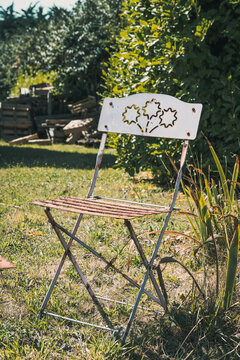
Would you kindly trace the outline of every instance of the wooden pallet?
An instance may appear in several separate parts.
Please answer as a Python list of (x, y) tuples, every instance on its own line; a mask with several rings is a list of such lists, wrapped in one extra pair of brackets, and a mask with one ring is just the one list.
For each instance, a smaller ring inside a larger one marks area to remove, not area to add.
[(7, 102), (3, 102), (1, 110), (1, 120), (0, 122), (1, 134), (3, 137), (8, 136), (17, 137), (31, 134), (33, 129), (33, 121), (32, 116), (31, 105), (13, 103)]

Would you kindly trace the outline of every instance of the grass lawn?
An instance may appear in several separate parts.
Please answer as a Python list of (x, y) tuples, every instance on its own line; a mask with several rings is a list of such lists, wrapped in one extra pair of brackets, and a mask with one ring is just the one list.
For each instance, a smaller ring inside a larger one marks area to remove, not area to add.
[[(165, 266), (163, 273), (170, 302), (169, 312), (165, 314), (144, 296), (134, 324), (126, 345), (122, 346), (111, 333), (47, 317), (39, 318), (37, 315), (47, 289), (60, 261), (63, 250), (49, 224), (42, 208), (30, 204), (32, 200), (48, 199), (64, 196), (76, 196), (85, 197), (88, 191), (94, 168), (97, 149), (71, 145), (33, 146), (9, 147), (5, 142), (0, 141), (0, 182), (1, 186), (0, 201), (0, 231), (1, 237), (0, 254), (15, 264), (17, 268), (0, 272), (0, 359), (154, 359), (238, 359), (236, 320), (231, 317), (222, 317), (214, 328), (209, 325), (209, 315), (196, 307), (197, 299), (201, 302), (200, 295), (193, 286), (192, 280), (183, 269), (175, 264)], [(127, 230), (119, 220), (85, 216), (77, 236), (109, 259), (119, 255), (114, 264), (140, 284), (144, 271), (139, 254), (133, 249)], [(126, 306), (106, 303), (102, 303), (107, 313), (112, 317), (114, 325), (126, 324), (131, 308), (130, 304), (135, 301), (137, 290), (91, 255), (74, 243), (72, 248), (81, 268), (97, 294), (119, 300), (129, 302)], [(113, 149), (106, 149), (95, 193), (106, 196), (160, 204), (170, 204), (172, 191), (160, 188), (150, 180), (132, 179), (122, 170), (114, 169), (115, 156)], [(104, 325), (95, 309), (69, 260), (67, 260), (47, 307), (48, 311), (80, 320)], [(201, 285), (202, 277), (201, 264), (197, 264), (192, 255), (193, 244), (180, 236), (173, 237), (170, 232), (165, 236), (160, 256), (175, 256), (189, 267)], [(151, 256), (153, 243), (157, 239), (157, 234), (146, 234), (160, 230), (164, 217), (157, 216), (150, 219), (134, 220), (135, 231), (140, 237), (147, 255)], [(191, 235), (189, 225), (185, 215), (172, 217), (168, 230)], [(76, 219), (76, 214), (53, 211), (59, 222), (72, 230)], [(184, 198), (180, 193), (177, 205), (185, 208)], [(148, 311), (147, 307), (161, 312)], [(153, 292), (150, 283), (147, 288)]]

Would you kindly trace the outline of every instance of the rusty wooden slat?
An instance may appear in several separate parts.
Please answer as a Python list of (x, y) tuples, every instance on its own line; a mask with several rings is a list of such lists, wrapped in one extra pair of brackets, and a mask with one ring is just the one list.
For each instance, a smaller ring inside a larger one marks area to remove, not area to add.
[[(128, 208), (129, 209), (120, 208), (120, 210), (117, 206), (113, 207), (105, 206), (102, 204), (93, 204), (90, 202), (85, 201), (81, 202), (67, 201), (63, 199), (55, 199), (49, 202), (57, 205), (61, 205), (75, 208), (80, 209), (87, 209), (90, 211), (99, 211), (100, 213), (111, 214), (127, 214), (131, 215), (133, 214), (133, 210)], [(135, 214), (144, 215), (147, 213), (143, 211), (145, 210), (139, 210), (134, 209)], [(150, 214), (152, 214), (151, 211)]]
[(135, 211), (138, 213), (142, 213), (147, 214), (147, 213), (151, 214), (168, 211), (167, 210), (167, 209), (162, 210), (154, 208), (149, 208), (138, 206), (124, 205), (117, 203), (113, 203), (104, 201), (88, 199), (84, 198), (85, 199), (75, 198), (59, 198), (61, 199), (57, 199), (57, 201), (63, 201), (67, 203), (86, 205), (90, 207), (94, 207), (95, 209), (99, 208), (100, 209), (104, 208), (107, 212), (108, 210), (112, 211), (114, 210), (118, 211), (131, 212)]
[(66, 199), (74, 199), (77, 201), (82, 201), (86, 200), (89, 202), (93, 202), (93, 203), (97, 201), (99, 204), (103, 204), (106, 206), (111, 205), (116, 206), (116, 203), (118, 207), (121, 208), (121, 207), (125, 209), (129, 208), (133, 210), (135, 209), (138, 210), (150, 211), (150, 212), (152, 215), (154, 211), (156, 214), (162, 212), (168, 212), (169, 209), (167, 207), (165, 208), (160, 209), (156, 208), (152, 208), (148, 206), (137, 205), (118, 203), (116, 199), (116, 202), (110, 201), (107, 200), (107, 201), (96, 199), (89, 198), (89, 199), (74, 197), (70, 197)]
[[(92, 209), (85, 207), (77, 207), (62, 205), (57, 205), (50, 201), (44, 201), (40, 202), (34, 202), (33, 204), (45, 207), (47, 207), (59, 210), (77, 213), (81, 214), (99, 216), (116, 218), (123, 219), (130, 219), (135, 218), (137, 214), (134, 214), (122, 213), (97, 211), (96, 209)], [(138, 214), (137, 216), (143, 216), (147, 214), (145, 214)]]
[(31, 203), (33, 204), (45, 207), (49, 207), (55, 209), (72, 212), (85, 214), (86, 215), (91, 215), (124, 219), (133, 219), (133, 218), (156, 214), (167, 211), (168, 210), (159, 210), (155, 209), (132, 206), (112, 203), (89, 199), (71, 198), (61, 198), (59, 199), (48, 200), (42, 201), (35, 201)]
[(37, 205), (44, 207), (47, 207), (59, 210), (71, 212), (80, 214), (98, 216), (107, 217), (123, 219), (131, 219), (135, 217), (136, 216), (132, 216), (126, 215), (124, 216), (119, 214), (119, 215), (108, 214), (94, 211), (96, 212), (80, 208), (76, 209), (77, 208), (73, 208), (55, 205), (51, 203), (46, 202), (34, 201), (36, 202), (32, 202), (32, 204)]

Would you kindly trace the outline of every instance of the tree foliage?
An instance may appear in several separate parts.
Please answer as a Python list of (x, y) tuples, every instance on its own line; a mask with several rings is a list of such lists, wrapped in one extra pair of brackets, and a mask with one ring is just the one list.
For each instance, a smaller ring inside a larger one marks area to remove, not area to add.
[(43, 8), (36, 9), (34, 5), (30, 5), (27, 10), (22, 10), (22, 14), (15, 13), (13, 4), (6, 9), (0, 8), (0, 94), (1, 100), (10, 94), (12, 88), (17, 83), (18, 77), (24, 74), (35, 76), (38, 70), (47, 73), (52, 70), (49, 67), (49, 58), (45, 55), (49, 45), (49, 34), (51, 30), (59, 25), (60, 19), (64, 16), (60, 16), (59, 12), (66, 14), (66, 11), (62, 9), (57, 12), (55, 7), (51, 9), (48, 14), (43, 14)]
[(67, 92), (78, 98), (89, 93), (94, 93), (98, 90), (101, 79), (101, 65), (109, 56), (105, 49), (114, 39), (114, 30), (117, 26), (117, 19), (120, 8), (121, 0), (87, 0), (83, 1), (78, 1), (71, 11), (55, 7), (51, 8), (45, 15), (41, 7), (36, 10), (36, 4), (18, 14), (14, 10), (13, 4), (6, 9), (0, 8), (0, 74), (1, 78), (0, 87), (0, 100), (7, 96), (19, 77), (25, 74), (35, 76), (39, 71), (47, 74), (53, 71), (57, 74), (55, 84), (57, 91)]
[(55, 43), (55, 50), (52, 55), (52, 68), (59, 72), (59, 85), (66, 91), (72, 91), (77, 93), (94, 94), (98, 91), (101, 78), (101, 68), (103, 61), (108, 58), (108, 54), (105, 50), (106, 46), (113, 41), (114, 30), (117, 25), (117, 18), (120, 7), (120, 1), (104, 0), (88, 0), (83, 2), (78, 2), (71, 12), (71, 19), (65, 25), (61, 33), (61, 38), (59, 42)]
[[(239, 50), (240, 22), (239, 24), (240, 6), (239, 1), (222, 0), (218, 2), (203, 0), (199, 2), (195, 0), (184, 1), (180, 0), (171, 1), (161, 0), (131, 0), (123, 3), (121, 15), (121, 29), (115, 52), (111, 54), (108, 68), (104, 75), (106, 81), (104, 96), (121, 96), (141, 92), (166, 93), (186, 101), (203, 103), (203, 112), (200, 124), (200, 134), (202, 130), (209, 139), (218, 153), (228, 155), (239, 152), (240, 138), (240, 125), (239, 118), (240, 112), (239, 97), (240, 93), (239, 82), (240, 75)], [(131, 173), (141, 168), (156, 171), (165, 161), (162, 149), (169, 152), (173, 159), (178, 145), (177, 141), (167, 145), (163, 142), (159, 143), (155, 140), (147, 140), (119, 136), (112, 139), (118, 150), (118, 163)], [(202, 154), (204, 162), (208, 160), (208, 156), (205, 144), (199, 135), (194, 144), (194, 151)]]

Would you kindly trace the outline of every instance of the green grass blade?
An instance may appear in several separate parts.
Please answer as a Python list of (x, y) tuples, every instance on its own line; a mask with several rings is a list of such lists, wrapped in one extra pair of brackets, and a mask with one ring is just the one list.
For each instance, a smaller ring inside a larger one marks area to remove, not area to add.
[(230, 188), (230, 202), (232, 206), (234, 201), (235, 195), (236, 184), (237, 180), (239, 171), (239, 159), (236, 155), (236, 160), (235, 162), (234, 169), (232, 177), (232, 180)]
[(212, 188), (212, 192), (215, 203), (218, 204), (218, 195), (215, 182), (212, 178), (211, 181), (212, 184), (211, 186)]
[(236, 277), (239, 250), (240, 228), (240, 224), (238, 224), (235, 231), (233, 235), (233, 237), (229, 250), (227, 269), (226, 284), (225, 289), (223, 306), (224, 310), (227, 310), (231, 304), (231, 301), (234, 289)]
[(217, 155), (211, 144), (209, 144), (210, 150), (214, 159), (215, 163), (217, 167), (220, 178), (221, 183), (225, 199), (225, 201), (229, 202), (230, 197), (229, 192), (227, 181), (224, 171)]
[[(191, 226), (195, 236), (198, 241), (200, 242), (201, 239), (199, 235), (200, 231), (200, 227), (198, 219), (198, 217), (194, 217), (193, 219), (189, 216), (187, 215), (188, 220)], [(194, 203), (194, 199), (192, 197), (190, 188), (188, 186), (184, 186), (183, 181), (182, 184), (182, 188), (186, 197), (190, 212), (194, 213), (194, 209), (192, 205), (192, 200)]]
[(210, 207), (214, 206), (213, 205), (213, 196), (208, 182), (206, 177), (204, 177), (205, 186), (207, 197)]

